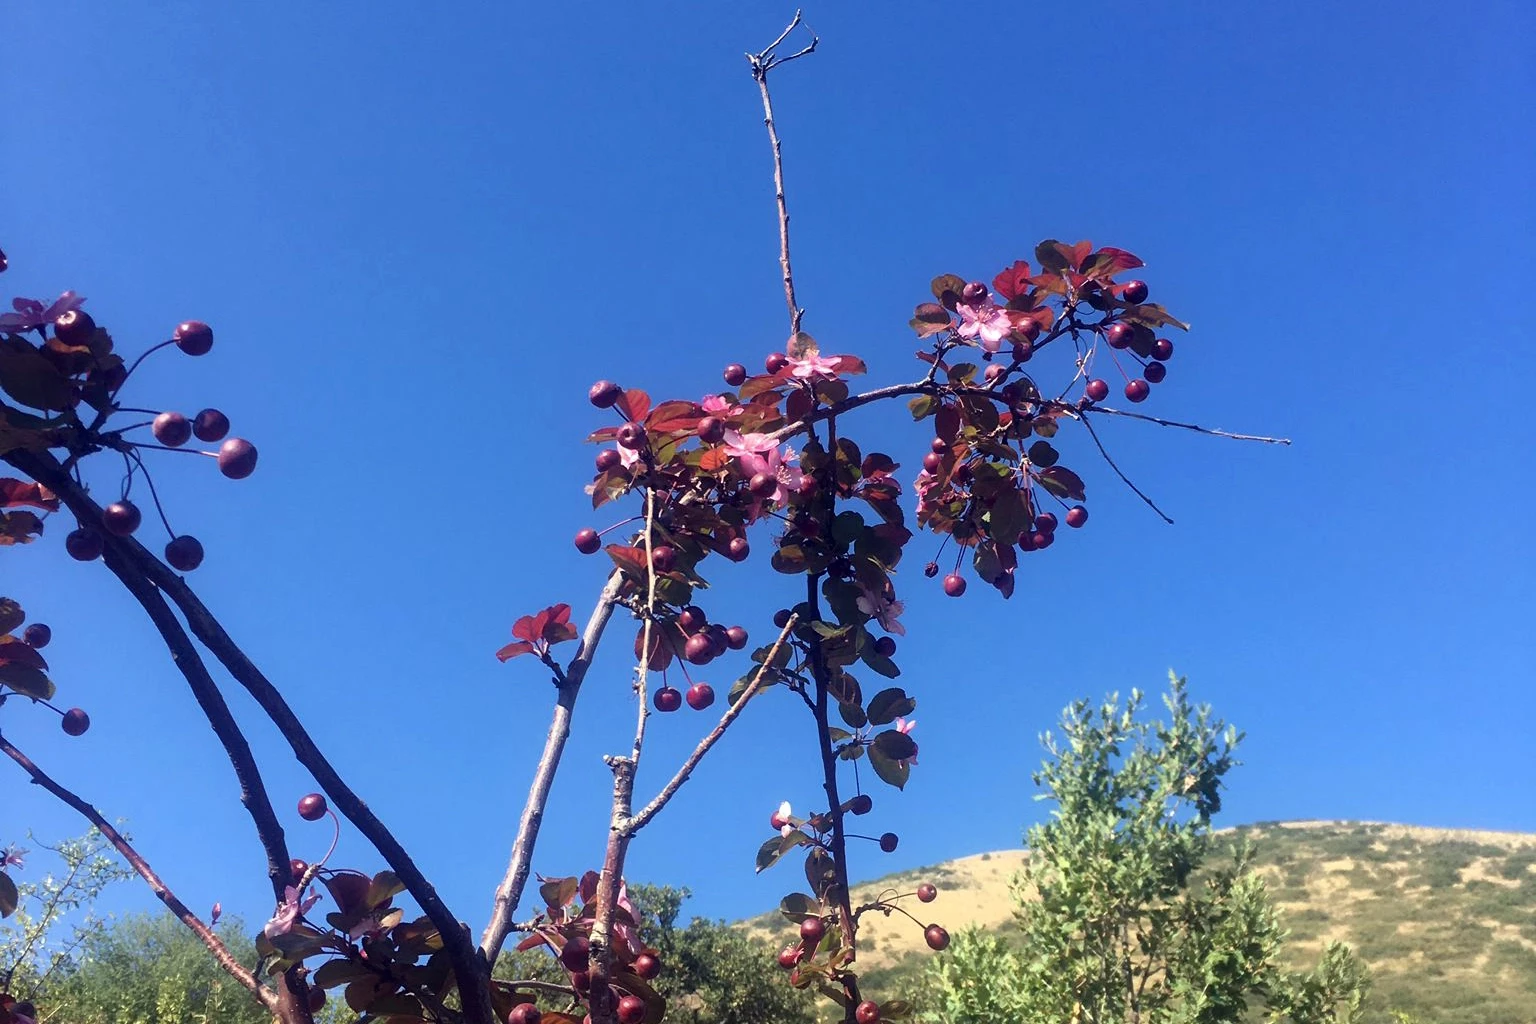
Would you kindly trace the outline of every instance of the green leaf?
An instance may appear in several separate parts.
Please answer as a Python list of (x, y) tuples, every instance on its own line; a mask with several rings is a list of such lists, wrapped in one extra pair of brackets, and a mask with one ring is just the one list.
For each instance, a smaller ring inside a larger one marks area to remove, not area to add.
[(1052, 445), (1042, 440), (1033, 443), (1028, 449), (1027, 456), (1030, 462), (1041, 468), (1047, 468), (1055, 465), (1059, 459), (1059, 453)]
[(1035, 478), (1050, 492), (1061, 498), (1080, 501), (1085, 500), (1085, 485), (1081, 478), (1071, 470), (1058, 466), (1041, 470)]
[(869, 723), (863, 708), (860, 704), (850, 704), (840, 703), (838, 708), (840, 716), (844, 722), (854, 729), (862, 728)]
[(33, 408), (52, 411), (61, 411), (69, 408), (72, 396), (69, 378), (62, 373), (45, 357), (24, 340), (0, 341), (0, 389), (22, 404)]
[(10, 598), (0, 598), (0, 635), (8, 634), (12, 632), (26, 621), (26, 615), (20, 604)]
[(392, 871), (384, 870), (377, 873), (373, 878), (364, 900), (364, 907), (369, 910), (382, 906), (394, 895), (404, 891), (407, 887)]
[(906, 734), (894, 729), (888, 729), (875, 736), (871, 749), (880, 751), (880, 753), (894, 761), (908, 760), (916, 755), (918, 751), (917, 744)]
[(931, 283), (931, 291), (934, 297), (942, 304), (947, 307), (952, 307), (959, 299), (966, 284), (965, 280), (954, 274), (944, 274), (934, 278)]
[(781, 900), (780, 913), (792, 921), (799, 922), (807, 919), (821, 916), (821, 908), (819, 902), (812, 896), (798, 892), (787, 895)]
[(16, 885), (6, 872), (0, 871), (0, 918), (9, 917), (16, 909), (19, 903), (19, 893)]
[(989, 532), (994, 541), (1002, 546), (1016, 543), (1021, 533), (1032, 525), (1029, 506), (1023, 492), (1011, 487), (998, 493), (994, 500), (989, 515)]
[(893, 661), (875, 650), (872, 637), (869, 642), (861, 649), (861, 659), (874, 671), (887, 678), (897, 678), (900, 674), (900, 669)]
[(835, 543), (844, 547), (854, 544), (862, 535), (866, 528), (866, 524), (861, 515), (854, 511), (848, 510), (839, 513), (833, 520), (831, 531), (832, 537)]
[(978, 371), (976, 363), (963, 362), (952, 365), (948, 371), (948, 378), (951, 383), (962, 384), (969, 384), (973, 382)]
[(338, 958), (322, 964), (314, 973), (311, 980), (317, 986), (327, 989), (372, 977), (372, 972), (365, 966), (344, 958)]
[[(888, 688), (876, 694), (868, 703), (867, 714), (869, 723), (875, 725), (887, 725), (899, 717), (910, 715), (917, 703), (900, 688)], [(905, 738), (904, 734), (896, 733)]]
[(49, 700), (54, 696), (56, 689), (53, 683), (45, 673), (31, 666), (13, 662), (0, 663), (0, 684), (8, 686), (22, 695), (41, 700)]
[(909, 401), (908, 406), (914, 421), (919, 421), (933, 414), (937, 405), (937, 400), (931, 395), (921, 395)]
[(870, 764), (880, 779), (898, 789), (903, 789), (910, 773), (910, 767), (904, 763), (890, 758), (876, 747), (871, 745), (868, 752)]
[(775, 864), (787, 852), (810, 841), (803, 832), (796, 830), (788, 836), (775, 836), (762, 844), (756, 856), (756, 872), (760, 873)]

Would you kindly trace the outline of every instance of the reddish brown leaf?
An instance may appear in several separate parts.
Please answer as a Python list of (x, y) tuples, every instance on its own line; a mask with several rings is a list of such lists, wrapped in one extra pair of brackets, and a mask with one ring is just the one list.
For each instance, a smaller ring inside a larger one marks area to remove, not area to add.
[(587, 439), (587, 443), (602, 443), (616, 439), (619, 427), (614, 426), (604, 427), (592, 432)]
[(1118, 248), (1106, 246), (1095, 252), (1085, 265), (1079, 265), (1082, 272), (1093, 277), (1106, 277), (1127, 270), (1145, 266), (1144, 262), (1130, 252)]
[(1139, 305), (1127, 307), (1123, 314), (1126, 319), (1151, 327), (1168, 326), (1175, 326), (1185, 331), (1189, 331), (1189, 324), (1178, 320), (1172, 316), (1160, 305), (1153, 303), (1148, 303)]
[(18, 664), (41, 671), (47, 671), (49, 667), (42, 655), (33, 648), (12, 635), (0, 636), (0, 664)]
[(653, 433), (669, 433), (679, 431), (696, 431), (698, 421), (704, 414), (702, 409), (694, 403), (680, 400), (669, 400), (653, 409), (646, 420), (647, 429)]
[(707, 473), (715, 473), (725, 469), (731, 460), (723, 444), (712, 448), (704, 452), (699, 463), (700, 471)]
[(920, 338), (926, 338), (945, 331), (952, 326), (951, 316), (944, 307), (936, 303), (923, 303), (916, 307), (914, 317), (908, 322)]
[(638, 389), (626, 389), (616, 403), (616, 407), (629, 421), (641, 421), (646, 417), (651, 408), (650, 397), (645, 391)]
[(1021, 295), (1028, 289), (1030, 282), (1030, 266), (1025, 260), (1018, 260), (1011, 266), (998, 273), (993, 281), (993, 289), (1006, 300), (1011, 301)]
[(0, 546), (9, 546), (29, 543), (43, 531), (43, 524), (40, 518), (27, 510), (7, 513), (0, 512)]
[(609, 544), (605, 550), (617, 567), (639, 579), (646, 578), (648, 571), (648, 561), (643, 550), (638, 547), (614, 544)]
[(851, 355), (841, 355), (833, 357), (839, 360), (837, 367), (837, 373), (847, 375), (859, 375), (867, 372), (867, 366), (861, 358)]
[(789, 394), (785, 407), (785, 415), (792, 422), (801, 420), (811, 412), (814, 400), (810, 392), (797, 388)]
[(505, 646), (496, 652), (496, 656), (502, 663), (524, 654), (534, 653), (535, 649), (534, 644), (523, 641), (516, 641)]
[(28, 506), (52, 512), (58, 510), (60, 506), (59, 498), (49, 490), (38, 483), (24, 481), (13, 478), (0, 478), (0, 508), (15, 508)]
[(1056, 466), (1034, 473), (1035, 478), (1048, 490), (1059, 497), (1080, 501), (1085, 500), (1085, 485), (1081, 478), (1070, 470), (1060, 466)]
[(0, 340), (0, 389), (22, 404), (33, 408), (47, 410), (63, 410), (71, 407), (73, 392), (68, 378), (34, 347), (21, 339)]
[(0, 637), (10, 633), (23, 624), (26, 619), (26, 615), (22, 607), (15, 600), (8, 598), (0, 598)]
[(942, 306), (948, 309), (954, 309), (966, 284), (965, 280), (954, 274), (945, 274), (934, 278), (930, 285), (932, 293)]

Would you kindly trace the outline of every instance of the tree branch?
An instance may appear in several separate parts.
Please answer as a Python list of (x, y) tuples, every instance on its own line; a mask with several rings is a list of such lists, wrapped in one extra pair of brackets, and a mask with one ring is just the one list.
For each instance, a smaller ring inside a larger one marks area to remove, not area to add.
[(214, 932), (183, 904), (128, 841), (92, 805), (53, 779), (0, 734), (0, 749), (23, 769), (33, 781), (84, 816), (113, 846), (149, 886), (162, 903), (195, 934), (223, 969), (242, 986), (267, 1010), (275, 1014), (279, 1012), (278, 995), (263, 985), (233, 956)]

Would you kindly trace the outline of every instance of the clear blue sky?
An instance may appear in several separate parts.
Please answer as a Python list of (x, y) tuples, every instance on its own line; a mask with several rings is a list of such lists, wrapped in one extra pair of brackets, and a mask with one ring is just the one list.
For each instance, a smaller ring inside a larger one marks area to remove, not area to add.
[[(904, 2), (810, 7), (823, 49), (776, 79), (806, 325), (832, 351), (862, 354), (879, 383), (913, 374), (908, 316), (937, 272), (986, 278), (1048, 236), (1116, 244), (1144, 256), (1154, 296), (1193, 323), (1149, 412), (1295, 439), (1292, 449), (1247, 446), (1126, 422), (1104, 432), (1119, 461), (1178, 521), (1166, 528), (1074, 437), (1066, 454), (1089, 481), (1091, 526), (1028, 562), (1020, 595), (1006, 605), (978, 586), (958, 604), (910, 571), (904, 680), (917, 696), (921, 762), (905, 795), (878, 791), (871, 827), (904, 835), (898, 853), (857, 850), (861, 876), (1014, 845), (1043, 809), (1030, 798), (1037, 735), (1074, 696), (1161, 686), (1170, 665), (1250, 737), (1225, 808), (1227, 822), (1328, 817), (1536, 831), (1532, 501), (1528, 293), (1534, 285), (1531, 133), (1535, 15), (1526, 3), (977, 5), (968, 10)], [(773, 38), (791, 10), (778, 4), (29, 4), (8, 5), (0, 202), (5, 298), (77, 289), (126, 348), (161, 339), (179, 319), (206, 318), (218, 333), (211, 356), (155, 358), (130, 393), (155, 408), (223, 407), (262, 451), (259, 472), (240, 484), (172, 455), (153, 464), (176, 523), (209, 549), (195, 583), (474, 927), (483, 923), (542, 738), (551, 688), (533, 664), (495, 662), (516, 615), (563, 599), (585, 614), (605, 569), (569, 544), (590, 514), (587, 384), (597, 376), (691, 398), (717, 388), (724, 363), (756, 363), (783, 338), (767, 145), (743, 52)], [(219, 901), (256, 923), (270, 913), (258, 851), (213, 738), (142, 615), (102, 566), (67, 561), (58, 537), (5, 555), (5, 588), (56, 629), (50, 654), (64, 701), (89, 708), (95, 727), (72, 742), (45, 716), (7, 706), (5, 732), (140, 836), (144, 851), (193, 907)], [(802, 715), (781, 695), (753, 710), (633, 851), (631, 877), (692, 886), (699, 912), (730, 917), (764, 909), (797, 883), (793, 868), (753, 878), (751, 858), (780, 799), (814, 806), (816, 772)], [(606, 828), (604, 752), (628, 748), (627, 635), (591, 678), (535, 869), (557, 875), (597, 865)], [(327, 837), (286, 810), (311, 785), (238, 693), (299, 854), (318, 855)], [(794, 581), (720, 571), (711, 609), (761, 635)], [(56, 838), (80, 823), (8, 772), (0, 772), (0, 842), (29, 827)], [(704, 715), (661, 718), (639, 788), (651, 793), (706, 726)], [(864, 421), (914, 468), (926, 437), (899, 409)], [(348, 839), (339, 862), (380, 867)], [(148, 905), (142, 888), (124, 889), (116, 906)], [(102, 464), (91, 479), (104, 495), (118, 475)]]

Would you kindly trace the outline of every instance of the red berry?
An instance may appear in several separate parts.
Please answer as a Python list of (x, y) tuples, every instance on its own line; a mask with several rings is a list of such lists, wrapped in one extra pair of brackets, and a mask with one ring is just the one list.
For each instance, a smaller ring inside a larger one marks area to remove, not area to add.
[(34, 649), (41, 649), (46, 647), (51, 640), (51, 629), (48, 625), (41, 623), (34, 623), (26, 627), (22, 637), (23, 642)]
[(601, 545), (601, 538), (595, 529), (588, 527), (578, 531), (574, 538), (574, 543), (578, 551), (584, 554), (591, 554), (596, 552)]
[(1170, 339), (1163, 338), (1159, 338), (1154, 341), (1152, 348), (1152, 354), (1155, 359), (1165, 362), (1169, 360), (1173, 353), (1173, 344)]
[(899, 837), (894, 833), (888, 832), (881, 835), (879, 839), (879, 846), (882, 851), (886, 853), (890, 853), (895, 851), (899, 842)]
[(987, 301), (990, 293), (986, 285), (979, 281), (973, 281), (963, 286), (961, 293), (961, 300), (968, 305), (975, 306)]
[(715, 699), (715, 693), (709, 684), (700, 682), (690, 687), (686, 694), (686, 701), (692, 709), (699, 711), (705, 710), (713, 704)]
[(1003, 364), (993, 363), (987, 367), (984, 373), (984, 378), (985, 382), (990, 383), (996, 380), (1007, 372), (1007, 368)]
[(1125, 284), (1121, 290), (1121, 296), (1124, 301), (1131, 304), (1139, 304), (1145, 301), (1148, 295), (1148, 287), (1144, 281), (1134, 280)]
[(1106, 380), (1096, 378), (1089, 380), (1085, 388), (1085, 395), (1091, 400), (1096, 402), (1103, 401), (1109, 395), (1109, 386)]
[(173, 568), (180, 572), (191, 572), (200, 566), (204, 558), (204, 548), (197, 539), (189, 535), (180, 535), (169, 542), (165, 549), (165, 561)]
[(931, 924), (925, 930), (925, 940), (931, 949), (938, 951), (942, 951), (948, 946), (950, 939), (948, 932), (942, 927), (936, 924)]
[(630, 422), (623, 425), (617, 430), (617, 443), (621, 446), (634, 451), (642, 450), (647, 444), (647, 435), (644, 427), (637, 423)]
[(771, 498), (776, 492), (780, 483), (776, 477), (767, 473), (756, 473), (749, 479), (748, 490), (758, 498)]
[(1145, 400), (1150, 395), (1150, 386), (1145, 380), (1135, 379), (1128, 382), (1125, 387), (1124, 394), (1128, 400), (1138, 403)]
[(1050, 546), (1054, 541), (1054, 534), (1050, 533), (1037, 531), (1031, 535), (1033, 546), (1036, 550), (1042, 550)]
[(875, 640), (874, 647), (876, 653), (883, 657), (888, 658), (893, 656), (897, 648), (896, 641), (891, 636), (881, 636)]
[(750, 546), (748, 541), (741, 537), (733, 537), (727, 546), (727, 557), (736, 562), (744, 561), (750, 555)]
[(773, 616), (772, 621), (774, 626), (782, 630), (789, 623), (792, 613), (789, 609), (779, 609)]
[(1074, 528), (1081, 528), (1088, 520), (1088, 511), (1083, 505), (1077, 505), (1069, 509), (1065, 518), (1068, 526)]
[(68, 710), (62, 715), (61, 726), (64, 732), (70, 736), (77, 737), (83, 734), (89, 729), (90, 721), (88, 714), (81, 708), (76, 707)]
[(1034, 524), (1034, 528), (1037, 532), (1049, 534), (1054, 532), (1057, 528), (1058, 524), (1058, 520), (1054, 513), (1049, 512), (1045, 512), (1036, 517)]
[(302, 820), (311, 822), (318, 821), (327, 813), (328, 807), (326, 799), (321, 793), (310, 793), (300, 799), (297, 806), (297, 811)]
[(934, 452), (930, 452), (923, 457), (922, 463), (925, 470), (931, 474), (937, 474), (941, 469), (943, 462), (941, 455)]
[(936, 898), (937, 894), (937, 890), (935, 886), (930, 883), (924, 883), (919, 885), (916, 891), (916, 895), (920, 902), (927, 903), (933, 902)]
[(530, 1002), (523, 1002), (514, 1006), (508, 1015), (507, 1024), (542, 1024), (542, 1014), (536, 1005)]
[(770, 374), (776, 374), (788, 364), (788, 358), (783, 352), (775, 352), (768, 355), (765, 360), (765, 370)]
[(684, 658), (692, 664), (701, 665), (708, 663), (714, 656), (713, 644), (708, 636), (698, 633), (688, 638), (683, 651)]
[(597, 472), (604, 473), (618, 467), (623, 460), (617, 449), (607, 448), (600, 451), (597, 455), (594, 462)]
[(167, 410), (156, 417), (152, 425), (152, 433), (159, 443), (168, 447), (178, 447), (186, 443), (192, 436), (192, 424), (182, 413)]
[(738, 387), (746, 381), (748, 375), (745, 367), (741, 364), (733, 363), (726, 367), (723, 374), (724, 381), (731, 387)]
[(309, 1010), (313, 1013), (317, 1012), (322, 1009), (327, 1000), (326, 992), (318, 986), (311, 986), (308, 991), (307, 1000)]
[(200, 411), (193, 419), (193, 433), (199, 440), (210, 443), (220, 441), (227, 435), (230, 428), (230, 422), (225, 414), (216, 409), (209, 408)]
[(855, 1011), (855, 1019), (858, 1024), (877, 1024), (881, 1019), (879, 1005), (875, 1002), (868, 999), (857, 1004)]
[(680, 708), (682, 701), (682, 694), (675, 688), (667, 686), (656, 691), (653, 700), (656, 710), (665, 713), (676, 712)]
[(646, 1005), (643, 999), (634, 995), (626, 995), (618, 1001), (617, 1014), (620, 1024), (642, 1024), (646, 1016)]
[(707, 616), (701, 608), (690, 605), (681, 609), (676, 618), (677, 625), (688, 634), (696, 632), (707, 624)]
[(726, 427), (724, 420), (713, 416), (707, 416), (699, 420), (697, 431), (700, 440), (709, 444), (719, 443), (724, 438)]
[(849, 812), (855, 815), (862, 815), (868, 813), (872, 808), (872, 799), (866, 794), (859, 794), (848, 801), (848, 808)]
[(791, 970), (798, 964), (801, 958), (800, 948), (794, 944), (783, 948), (778, 955), (777, 960), (778, 964), (782, 969)]
[(1144, 377), (1150, 383), (1154, 384), (1162, 382), (1166, 377), (1167, 369), (1164, 363), (1157, 361), (1152, 361), (1147, 364), (1144, 369)]
[(230, 479), (243, 479), (250, 476), (256, 467), (258, 456), (257, 449), (247, 440), (240, 438), (230, 438), (222, 444), (217, 459), (220, 472)]
[(727, 628), (727, 639), (729, 648), (733, 650), (740, 650), (744, 649), (748, 642), (748, 633), (746, 629), (738, 624)]
[(109, 505), (102, 511), (103, 527), (110, 534), (120, 537), (127, 537), (133, 534), (142, 523), (142, 513), (131, 501), (123, 500)]
[(1124, 349), (1128, 347), (1134, 334), (1133, 329), (1129, 323), (1117, 322), (1105, 329), (1104, 335), (1107, 342), (1114, 349)]
[(584, 970), (588, 963), (590, 955), (590, 942), (583, 936), (577, 936), (568, 940), (560, 952), (559, 958), (564, 966), (569, 970), (574, 972)]
[(948, 574), (943, 581), (943, 589), (946, 595), (953, 597), (958, 597), (964, 594), (967, 586), (965, 578), (958, 574)]
[(591, 980), (589, 972), (585, 970), (580, 970), (572, 973), (571, 980), (572, 987), (579, 992), (585, 993), (590, 991)]
[(295, 885), (302, 880), (303, 875), (308, 871), (309, 864), (301, 859), (295, 858), (290, 860), (290, 873)]
[(804, 920), (800, 926), (800, 935), (803, 942), (811, 944), (819, 944), (827, 931), (824, 920), (819, 917), (812, 917)]
[(589, 390), (589, 400), (595, 407), (603, 409), (612, 407), (623, 394), (623, 389), (613, 382), (606, 380), (600, 380), (591, 386)]
[(84, 562), (92, 561), (100, 557), (104, 548), (104, 541), (100, 534), (92, 529), (81, 527), (66, 535), (65, 547), (68, 554), (74, 559)]
[(655, 956), (648, 954), (641, 954), (634, 960), (633, 967), (635, 973), (643, 979), (648, 980), (654, 980), (661, 972), (662, 966), (660, 962)]
[(948, 452), (950, 446), (948, 442), (942, 438), (935, 437), (931, 442), (931, 452), (941, 455)]
[[(1033, 353), (1033, 344), (1030, 340), (1021, 342), (1015, 342), (1012, 348), (1012, 356), (1015, 361), (1021, 363), (1029, 361), (1032, 357)], [(1034, 331), (1038, 334), (1038, 326)], [(1032, 320), (1029, 325), (1034, 326)]]
[(207, 324), (199, 321), (190, 320), (180, 324), (175, 330), (173, 337), (178, 348), (188, 355), (201, 356), (210, 351), (213, 344), (213, 333)]
[(91, 316), (83, 310), (71, 310), (62, 314), (54, 320), (54, 334), (59, 341), (72, 346), (82, 346), (88, 343), (95, 334), (96, 326)]
[(676, 567), (677, 557), (677, 552), (675, 548), (667, 545), (659, 545), (652, 550), (652, 563), (658, 573), (669, 573)]

